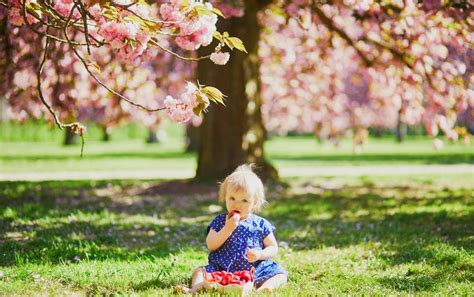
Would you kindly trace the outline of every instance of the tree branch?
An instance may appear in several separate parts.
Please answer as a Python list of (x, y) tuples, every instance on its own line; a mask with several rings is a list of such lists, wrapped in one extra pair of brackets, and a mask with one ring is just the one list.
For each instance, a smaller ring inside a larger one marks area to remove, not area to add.
[(365, 36), (360, 39), (362, 40), (371, 43), (381, 48), (389, 51), (396, 59), (400, 61), (407, 66), (412, 69), (413, 65), (408, 61), (408, 56), (404, 53), (395, 48), (389, 46), (366, 36)]
[(193, 57), (185, 57), (178, 54), (162, 46), (157, 40), (151, 39), (150, 38), (150, 43), (157, 46), (158, 47), (162, 50), (180, 59), (187, 61), (199, 61), (201, 60), (210, 58), (210, 55), (203, 56), (195, 58)]
[(81, 151), (80, 156), (83, 157), (83, 151), (85, 142), (83, 133), (84, 131), (84, 127), (80, 122), (76, 122), (65, 124), (61, 122), (57, 113), (49, 104), (44, 97), (42, 90), (42, 82), (41, 77), (47, 57), (48, 53), (49, 43), (50, 38), (46, 37), (44, 53), (43, 57), (37, 72), (37, 88), (38, 94), (42, 103), (48, 110), (52, 115), (57, 126), (62, 130), (65, 128), (70, 128), (74, 133), (78, 134), (81, 138)]
[(311, 0), (311, 8), (316, 14), (323, 24), (331, 31), (335, 32), (353, 48), (357, 53), (367, 67), (373, 66), (373, 61), (366, 56), (362, 51), (362, 50), (358, 48), (354, 41), (349, 37), (345, 31), (335, 25), (333, 21), (327, 16), (324, 13), (318, 6), (315, 0)]
[(83, 1), (74, 1), (75, 3), (79, 5), (79, 7), (80, 11), (84, 26), (84, 33), (85, 39), (87, 46), (87, 51), (90, 56), (91, 54), (90, 47), (90, 43), (88, 30), (87, 17), (87, 11), (82, 2)]
[[(146, 22), (149, 22), (155, 24), (175, 24), (179, 23), (183, 21), (183, 19), (181, 19), (174, 21), (153, 20), (144, 17), (129, 9), (132, 6), (137, 4), (139, 2), (135, 2), (125, 5), (120, 4), (113, 1), (112, 2), (111, 0), (110, 5), (126, 11), (136, 16), (142, 20)], [(191, 10), (191, 8), (187, 8), (186, 10), (182, 12), (183, 16), (187, 15)]]
[[(66, 40), (68, 40), (70, 46), (77, 58), (79, 58), (88, 73), (92, 76), (94, 80), (111, 93), (115, 95), (124, 100), (130, 104), (150, 112), (160, 111), (165, 109), (164, 107), (151, 109), (133, 101), (114, 90), (109, 87), (105, 84), (90, 70), (88, 65), (87, 63), (77, 50), (74, 45), (71, 44), (71, 41), (68, 35), (67, 30), (70, 20), (71, 19), (69, 18), (64, 28), (63, 32), (65, 36)], [(76, 3), (71, 10), (71, 14), (70, 16), (71, 18), (72, 14), (73, 10), (77, 7), (77, 3)]]

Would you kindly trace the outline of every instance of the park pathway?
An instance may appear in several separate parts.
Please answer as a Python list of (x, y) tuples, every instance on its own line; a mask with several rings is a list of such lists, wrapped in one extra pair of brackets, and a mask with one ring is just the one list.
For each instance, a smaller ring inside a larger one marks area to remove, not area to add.
[[(310, 167), (293, 167), (287, 166), (278, 169), (281, 177), (299, 177), (360, 176), (417, 175), (471, 174), (474, 181), (474, 165), (470, 164), (454, 164), (452, 165), (365, 165), (351, 166), (347, 165)], [(195, 172), (193, 167), (188, 169), (145, 170), (87, 171), (50, 172), (5, 173), (0, 171), (0, 181), (21, 181), (68, 180), (98, 180), (121, 179), (181, 179), (192, 178)]]

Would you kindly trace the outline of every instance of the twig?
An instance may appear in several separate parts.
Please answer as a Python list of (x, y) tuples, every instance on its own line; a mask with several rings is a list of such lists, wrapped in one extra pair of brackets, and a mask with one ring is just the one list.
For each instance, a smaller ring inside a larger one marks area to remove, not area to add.
[[(61, 122), (57, 113), (49, 104), (44, 97), (42, 90), (42, 86), (41, 77), (47, 57), (50, 37), (46, 37), (46, 41), (45, 45), (44, 54), (37, 73), (37, 90), (41, 101), (52, 115), (56, 124), (60, 130), (64, 130), (64, 128), (70, 128), (74, 129), (83, 125), (78, 122), (76, 122), (65, 124)], [(85, 141), (84, 137), (83, 132), (79, 132), (81, 139), (81, 152), (80, 156), (83, 157), (83, 152)]]
[(157, 46), (164, 51), (180, 59), (188, 61), (199, 61), (201, 60), (210, 58), (210, 55), (203, 56), (194, 58), (195, 57), (185, 57), (178, 54), (164, 47), (157, 41), (153, 39), (150, 39), (150, 43)]
[(407, 60), (407, 55), (404, 53), (395, 48), (389, 46), (364, 35), (364, 37), (360, 39), (371, 43), (383, 49), (385, 49), (389, 51), (393, 56), (411, 69), (413, 69), (413, 65)]
[(37, 89), (40, 99), (45, 106), (46, 106), (48, 110), (53, 116), (56, 124), (61, 130), (63, 129), (63, 125), (60, 120), (57, 114), (49, 104), (48, 104), (43, 95), (42, 88), (41, 76), (42, 74), (45, 62), (46, 62), (49, 44), (49, 37), (46, 37), (46, 42), (43, 57), (38, 70), (37, 73)]
[[(149, 22), (156, 24), (166, 24), (164, 25), (171, 24), (169, 25), (174, 24), (180, 23), (183, 19), (182, 17), (181, 19), (174, 21), (153, 20), (144, 17), (129, 9), (129, 7), (130, 7), (137, 4), (139, 2), (134, 2), (130, 4), (125, 5), (119, 4), (113, 1), (111, 1), (111, 5), (118, 8), (126, 11), (131, 13), (139, 18), (144, 21)], [(192, 8), (189, 8), (183, 12), (183, 16), (184, 16), (190, 12)]]
[[(66, 43), (66, 41), (53, 35), (50, 35), (46, 30), (46, 33), (42, 32), (39, 31), (32, 26), (32, 24), (30, 24), (27, 18), (27, 14), (31, 14), (28, 12), (27, 11), (25, 2), (22, 2), (22, 16), (24, 21), (28, 28), (38, 35), (47, 37), (55, 40), (56, 41), (62, 42)], [(48, 24), (47, 27), (49, 28)]]
[[(71, 44), (70, 43), (71, 48), (75, 54), (77, 58), (79, 58), (88, 73), (92, 76), (94, 80), (111, 93), (115, 95), (124, 100), (130, 104), (138, 107), (150, 112), (160, 111), (165, 109), (165, 107), (156, 108), (152, 109), (144, 106), (140, 104), (133, 101), (107, 86), (107, 85), (100, 80), (95, 74), (93, 74), (88, 65), (84, 59), (79, 53), (75, 47)], [(65, 36), (66, 40), (70, 41), (67, 31), (68, 25), (69, 27), (70, 18), (66, 21), (66, 25), (63, 31)], [(77, 4), (75, 4), (72, 9), (71, 12), (77, 7)]]
[(324, 13), (317, 5), (315, 0), (312, 0), (311, 5), (312, 10), (313, 10), (321, 21), (330, 31), (334, 31), (352, 47), (354, 48), (358, 55), (363, 61), (366, 66), (368, 67), (372, 66), (373, 62), (371, 59), (369, 59), (348, 35), (345, 31), (335, 25), (331, 19), (327, 16)]
[(83, 20), (84, 28), (84, 33), (87, 46), (87, 51), (90, 56), (91, 54), (90, 47), (90, 43), (88, 31), (87, 18), (86, 10), (82, 2), (83, 1), (74, 1), (75, 3), (79, 5), (82, 19)]

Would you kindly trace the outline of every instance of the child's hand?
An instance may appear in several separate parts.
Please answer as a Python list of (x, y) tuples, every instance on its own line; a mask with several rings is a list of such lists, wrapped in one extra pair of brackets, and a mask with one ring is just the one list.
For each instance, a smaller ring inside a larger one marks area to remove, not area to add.
[(227, 216), (226, 218), (226, 221), (225, 226), (226, 226), (232, 230), (235, 230), (238, 226), (240, 219), (240, 213), (238, 212), (234, 213), (231, 217)]
[(252, 263), (257, 261), (261, 259), (262, 254), (262, 250), (256, 249), (249, 249), (248, 248), (247, 253), (248, 262)]

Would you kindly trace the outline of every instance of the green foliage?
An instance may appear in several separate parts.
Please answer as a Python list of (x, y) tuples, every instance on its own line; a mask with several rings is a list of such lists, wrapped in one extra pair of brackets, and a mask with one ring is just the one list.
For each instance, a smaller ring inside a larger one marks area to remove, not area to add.
[[(142, 295), (171, 295), (173, 285), (188, 284), (193, 268), (206, 263), (204, 231), (211, 218), (223, 208), (216, 200), (217, 185), (200, 185), (187, 182), (127, 181), (74, 181), (70, 182), (0, 182), (0, 273), (0, 294), (89, 295), (133, 294)], [(449, 179), (428, 177), (391, 179), (378, 178), (328, 179), (291, 179), (284, 185), (268, 185), (269, 206), (261, 213), (278, 227), (276, 233), (281, 248), (277, 261), (287, 268), (290, 274), (289, 284), (278, 292), (277, 296), (352, 295), (469, 295), (472, 290), (474, 261), (474, 204), (470, 176)]]
[(239, 38), (235, 37), (230, 37), (228, 32), (223, 32), (221, 35), (221, 33), (217, 31), (213, 33), (214, 38), (215, 38), (220, 42), (221, 46), (225, 45), (231, 49), (232, 50), (235, 48), (243, 52), (248, 53), (243, 43)]
[(208, 98), (216, 103), (221, 103), (219, 104), (225, 105), (224, 103), (224, 99), (225, 95), (219, 90), (218, 89), (213, 87), (207, 86), (208, 87), (203, 87), (200, 89)]
[(225, 18), (223, 14), (220, 10), (215, 7), (213, 7), (212, 10), (214, 13), (223, 18)]

